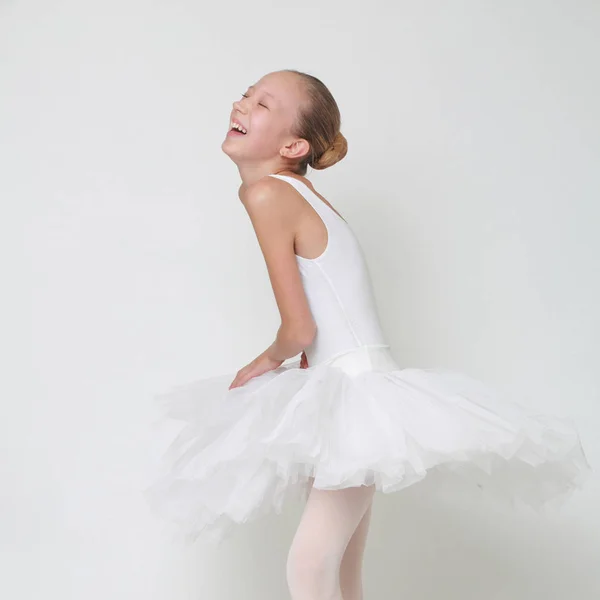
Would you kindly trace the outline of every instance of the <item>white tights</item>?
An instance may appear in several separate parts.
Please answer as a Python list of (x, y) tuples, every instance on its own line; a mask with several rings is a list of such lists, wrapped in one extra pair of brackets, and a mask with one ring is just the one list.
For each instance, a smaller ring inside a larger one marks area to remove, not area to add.
[(352, 487), (340, 490), (321, 490), (312, 488), (311, 479), (311, 490), (297, 530), (290, 548), (287, 560), (287, 580), (292, 600), (363, 600), (362, 581), (362, 563), (370, 521), (375, 486)]

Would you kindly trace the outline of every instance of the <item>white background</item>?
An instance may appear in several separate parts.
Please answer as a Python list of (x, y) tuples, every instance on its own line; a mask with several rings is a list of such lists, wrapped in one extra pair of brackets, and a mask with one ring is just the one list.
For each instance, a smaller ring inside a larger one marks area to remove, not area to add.
[(592, 600), (600, 597), (599, 437), (600, 281), (599, 273), (600, 159), (600, 6), (593, 0), (335, 2), (271, 3), (266, 1), (214, 3), (186, 0), (1, 0), (0, 5), (0, 177), (2, 260), (2, 374), (0, 539), (0, 595), (13, 600), (287, 599), (284, 560), (302, 506), (289, 506), (284, 514), (241, 528), (217, 551), (168, 545), (139, 494), (151, 395), (201, 377), (238, 370), (273, 342), (279, 320), (260, 249), (237, 194), (240, 176), (221, 150), (232, 102), (265, 73), (282, 68), (302, 69), (323, 79), (338, 101), (349, 148), (348, 157), (328, 171), (308, 173), (317, 188), (353, 224), (369, 261), (382, 321), (401, 365), (455, 367), (510, 392), (541, 411), (573, 417), (596, 475), (553, 519), (494, 511), (486, 505), (442, 504), (420, 484), (401, 493), (377, 497), (365, 563), (365, 599), (474, 600)]

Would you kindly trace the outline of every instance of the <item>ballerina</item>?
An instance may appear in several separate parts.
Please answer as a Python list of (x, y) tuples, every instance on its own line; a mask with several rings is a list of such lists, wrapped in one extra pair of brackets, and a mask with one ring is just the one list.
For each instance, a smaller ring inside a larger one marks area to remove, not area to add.
[(343, 159), (347, 151), (338, 105), (327, 87), (317, 77), (289, 69), (265, 75), (233, 103), (229, 128), (221, 149), (237, 165), (241, 179), (239, 197), (250, 218), (263, 253), (281, 320), (274, 343), (237, 372), (184, 384), (157, 396), (164, 418), (180, 420), (182, 427), (162, 458), (160, 473), (145, 492), (154, 510), (169, 521), (186, 540), (221, 541), (232, 526), (280, 511), (288, 498), (301, 497), (306, 504), (287, 557), (287, 578), (292, 600), (362, 600), (362, 565), (375, 492), (398, 492), (441, 469), (477, 493), (539, 509), (551, 504), (559, 505), (587, 479), (590, 468), (572, 420), (538, 413), (503, 396), (467, 375), (443, 369), (400, 368), (380, 324), (366, 258), (351, 226), (305, 177), (308, 169), (327, 169)]

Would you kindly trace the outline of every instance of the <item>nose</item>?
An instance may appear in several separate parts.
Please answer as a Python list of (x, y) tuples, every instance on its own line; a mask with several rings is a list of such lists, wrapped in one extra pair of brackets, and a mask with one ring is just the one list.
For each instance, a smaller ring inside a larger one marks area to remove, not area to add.
[(243, 99), (241, 100), (237, 100), (233, 102), (233, 109), (237, 110), (241, 112), (245, 112), (242, 101)]

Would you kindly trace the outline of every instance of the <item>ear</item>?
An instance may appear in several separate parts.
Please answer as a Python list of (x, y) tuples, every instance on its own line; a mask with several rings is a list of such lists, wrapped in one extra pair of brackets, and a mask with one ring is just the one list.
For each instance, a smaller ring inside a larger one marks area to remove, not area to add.
[(301, 138), (297, 138), (297, 139), (283, 146), (280, 150), (280, 154), (282, 157), (295, 160), (300, 159), (311, 152), (310, 145), (305, 139)]

